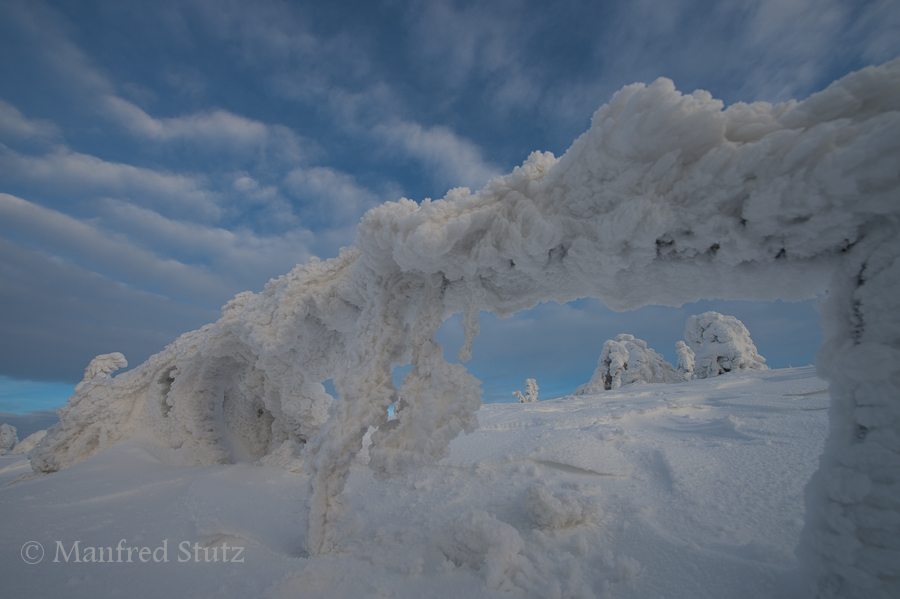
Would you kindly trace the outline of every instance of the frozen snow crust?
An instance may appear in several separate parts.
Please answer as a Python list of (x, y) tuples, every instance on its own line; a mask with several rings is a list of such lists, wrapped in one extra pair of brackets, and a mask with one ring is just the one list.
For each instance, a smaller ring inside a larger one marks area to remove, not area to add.
[[(849, 75), (802, 102), (723, 105), (702, 90), (683, 96), (668, 79), (625, 87), (594, 114), (592, 125), (560, 159), (538, 151), (509, 175), (492, 180), (483, 190), (453, 189), (441, 200), (389, 202), (368, 212), (359, 224), (356, 245), (327, 262), (313, 260), (268, 285), (261, 294), (242, 293), (226, 305), (219, 322), (187, 335), (137, 369), (113, 379), (94, 379), (73, 396), (56, 424), (31, 455), (36, 471), (63, 469), (139, 432), (165, 443), (178, 463), (206, 464), (254, 458), (286, 449), (292, 456), (305, 441), (305, 466), (311, 474), (307, 544), (311, 554), (329, 553), (343, 509), (341, 493), (366, 429), (375, 427), (370, 465), (378, 475), (388, 475), (446, 456), (448, 443), (462, 431), (473, 431), (481, 402), (478, 382), (460, 366), (445, 362), (433, 334), (447, 316), (461, 311), (467, 338), (459, 356), (467, 358), (478, 329), (479, 309), (507, 315), (545, 301), (595, 296), (616, 310), (652, 303), (674, 305), (709, 297), (799, 300), (829, 288), (823, 375), (834, 381), (833, 432), (809, 496), (806, 564), (818, 571), (818, 592), (824, 596), (889, 597), (898, 587), (896, 532), (873, 533), (900, 520), (895, 486), (900, 478), (900, 423), (897, 399), (900, 341), (896, 286), (900, 208), (900, 59)], [(390, 379), (393, 366), (413, 364), (399, 392)], [(339, 395), (323, 415), (330, 399), (319, 383), (332, 377)], [(387, 408), (396, 401), (397, 419), (387, 420)]]

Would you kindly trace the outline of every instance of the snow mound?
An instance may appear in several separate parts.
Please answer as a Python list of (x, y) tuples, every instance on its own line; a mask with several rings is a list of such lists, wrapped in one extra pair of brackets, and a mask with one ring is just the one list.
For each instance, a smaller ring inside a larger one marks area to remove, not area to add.
[[(759, 355), (747, 329), (740, 320), (732, 316), (727, 316), (712, 311), (689, 317), (686, 323), (684, 335), (694, 356), (693, 378), (707, 378), (733, 371), (758, 370), (768, 370), (764, 358)], [(683, 355), (679, 352), (679, 366)], [(685, 367), (689, 358), (685, 354)]]
[(517, 590), (516, 578), (525, 575), (533, 575), (533, 566), (521, 553), (524, 548), (524, 542), (519, 533), (514, 527), (498, 520), (486, 512), (477, 509), (465, 514), (459, 522), (443, 530), (436, 540), (436, 544), (445, 556), (457, 566), (467, 566), (477, 570), (484, 569), (488, 588), (502, 591), (510, 591)]
[(40, 430), (33, 433), (24, 439), (16, 443), (13, 449), (10, 453), (13, 454), (26, 454), (34, 448), (47, 433), (47, 430)]
[(599, 501), (594, 497), (583, 497), (571, 491), (560, 491), (555, 493), (540, 483), (536, 483), (527, 490), (525, 498), (526, 511), (534, 523), (543, 528), (550, 529), (556, 529), (574, 526), (595, 521), (603, 514)]
[(590, 394), (605, 390), (617, 389), (622, 386), (637, 383), (674, 383), (680, 380), (674, 368), (664, 360), (663, 356), (650, 349), (645, 342), (629, 334), (620, 334), (613, 340), (607, 340), (604, 344), (597, 366), (590, 381), (577, 388), (573, 395)]

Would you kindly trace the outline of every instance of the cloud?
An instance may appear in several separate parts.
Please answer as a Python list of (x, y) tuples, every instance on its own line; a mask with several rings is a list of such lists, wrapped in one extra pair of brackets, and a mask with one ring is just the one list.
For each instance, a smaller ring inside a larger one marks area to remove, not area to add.
[(261, 236), (246, 228), (226, 229), (170, 219), (152, 211), (116, 199), (105, 199), (98, 202), (99, 214), (94, 220), (119, 236), (126, 237), (132, 246), (167, 255), (177, 256), (180, 260), (194, 264), (201, 264), (226, 285), (229, 295), (245, 290), (258, 291), (271, 278), (286, 273), (298, 263), (304, 262), (312, 255), (309, 248), (315, 241), (315, 235), (308, 230), (298, 227), (277, 236)]
[[(60, 421), (55, 410), (46, 409), (34, 411), (23, 414), (18, 414), (6, 412), (0, 412), (0, 423), (6, 423), (16, 427), (17, 431), (17, 436), (20, 442), (31, 434), (38, 431), (47, 429), (54, 424)], [(65, 403), (65, 399), (72, 393), (70, 389), (68, 394), (62, 395), (58, 401), (57, 405), (61, 405)], [(4, 381), (0, 381), (0, 387), (5, 388), (9, 385)]]
[(479, 190), (490, 179), (500, 174), (499, 168), (486, 162), (479, 147), (470, 141), (461, 138), (448, 128), (443, 126), (424, 127), (416, 123), (399, 121), (388, 124), (375, 126), (373, 134), (394, 150), (425, 165), (433, 172), (438, 183), (448, 188), (464, 186)]
[(851, 33), (854, 38), (860, 40), (862, 56), (874, 64), (881, 64), (900, 55), (900, 41), (897, 34), (900, 29), (900, 11), (895, 0), (877, 0), (867, 4), (859, 18), (853, 25)]
[(81, 380), (85, 367), (95, 355), (117, 351), (124, 353), (131, 365), (138, 365), (176, 339), (180, 334), (218, 319), (219, 310), (177, 302), (161, 295), (130, 287), (70, 261), (12, 241), (0, 238), (0, 334), (0, 374), (39, 381), (66, 381), (73, 385)]
[(188, 265), (173, 259), (162, 258), (149, 251), (137, 247), (92, 225), (53, 210), (45, 208), (8, 194), (0, 194), (0, 230), (7, 239), (19, 239), (31, 244), (50, 249), (74, 262), (89, 265), (93, 270), (124, 281), (138, 288), (150, 289), (168, 296), (207, 304), (216, 303), (230, 291), (224, 282), (204, 266)]
[(0, 99), (0, 139), (18, 141), (30, 141), (34, 140), (46, 142), (56, 141), (62, 137), (58, 127), (50, 121), (38, 119), (28, 119), (14, 106)]
[(528, 56), (528, 47), (540, 25), (533, 20), (536, 15), (525, 3), (517, 0), (489, 3), (469, 3), (462, 5), (457, 2), (432, 0), (411, 3), (407, 18), (410, 27), (409, 46), (410, 61), (417, 65), (422, 76), (454, 95), (470, 90), (468, 84), (475, 80), (483, 87), (485, 107), (491, 111), (530, 107), (539, 98), (541, 92), (542, 64)]
[(216, 195), (205, 187), (207, 183), (205, 177), (159, 172), (126, 164), (106, 161), (94, 156), (71, 151), (67, 148), (59, 146), (51, 153), (41, 156), (22, 155), (0, 144), (0, 175), (6, 181), (27, 185), (29, 189), (63, 196), (69, 202), (73, 196), (84, 195), (94, 196), (111, 195), (131, 198), (135, 201), (165, 209), (172, 214), (188, 214), (206, 220), (216, 220), (221, 214)]
[(330, 226), (351, 223), (355, 226), (365, 211), (383, 202), (377, 195), (360, 185), (352, 175), (326, 167), (295, 168), (285, 176), (284, 183), (286, 187), (294, 197), (305, 201), (302, 209), (306, 217), (317, 223), (326, 223)]
[(100, 100), (107, 109), (106, 114), (135, 136), (162, 143), (185, 141), (191, 142), (208, 151), (217, 152), (224, 150), (241, 153), (268, 151), (271, 159), (279, 163), (296, 164), (317, 150), (316, 144), (310, 140), (304, 140), (283, 125), (269, 125), (220, 109), (216, 109), (196, 114), (171, 118), (154, 118), (133, 103), (113, 95), (106, 95)]
[(35, 59), (41, 66), (39, 76), (50, 75), (55, 85), (67, 91), (70, 98), (79, 99), (113, 91), (113, 87), (106, 76), (98, 69), (81, 49), (68, 38), (73, 28), (70, 22), (59, 12), (39, 0), (10, 0), (0, 3), (0, 21), (5, 21), (14, 32), (18, 42), (23, 49), (27, 48), (28, 59)]

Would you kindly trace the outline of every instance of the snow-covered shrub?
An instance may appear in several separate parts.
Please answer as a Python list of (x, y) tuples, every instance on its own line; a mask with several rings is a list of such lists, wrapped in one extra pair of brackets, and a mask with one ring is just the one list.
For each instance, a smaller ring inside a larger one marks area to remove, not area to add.
[(525, 497), (525, 507), (529, 516), (535, 524), (542, 528), (557, 529), (590, 522), (599, 518), (602, 514), (602, 510), (596, 497), (584, 497), (570, 491), (559, 491), (555, 493), (540, 483), (536, 483), (527, 489)]
[(17, 435), (17, 429), (13, 426), (6, 423), (0, 425), (0, 455), (5, 455), (13, 450), (13, 449), (18, 442)]
[(766, 370), (765, 359), (759, 355), (747, 329), (740, 320), (732, 316), (727, 316), (712, 311), (689, 317), (686, 323), (684, 336), (695, 356), (694, 378), (706, 378), (733, 371)]
[(535, 379), (526, 379), (526, 390), (524, 396), (519, 390), (512, 392), (512, 395), (518, 398), (519, 403), (526, 403), (537, 402), (538, 393), (539, 389)]
[(679, 377), (686, 381), (691, 380), (693, 377), (695, 366), (695, 354), (687, 344), (683, 341), (676, 342), (676, 351), (678, 358), (676, 371)]
[(620, 334), (613, 340), (607, 340), (604, 344), (596, 369), (589, 382), (578, 387), (574, 393), (576, 395), (588, 394), (617, 388), (638, 382), (653, 383), (674, 383), (680, 380), (673, 366), (665, 361), (662, 355), (649, 348), (645, 342), (629, 334)]

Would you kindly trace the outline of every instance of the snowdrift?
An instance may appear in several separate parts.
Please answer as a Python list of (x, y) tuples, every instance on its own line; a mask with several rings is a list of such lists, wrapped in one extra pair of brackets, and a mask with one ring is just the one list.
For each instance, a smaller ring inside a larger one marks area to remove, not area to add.
[[(898, 581), (896, 550), (881, 530), (900, 518), (894, 490), (900, 465), (900, 423), (897, 406), (900, 359), (900, 241), (897, 235), (900, 216), (900, 59), (849, 75), (802, 102), (723, 105), (702, 90), (683, 96), (668, 79), (625, 87), (594, 114), (591, 126), (560, 159), (537, 151), (510, 174), (490, 181), (482, 190), (453, 189), (442, 200), (388, 202), (369, 211), (359, 224), (355, 246), (324, 262), (313, 260), (271, 283), (260, 294), (242, 293), (226, 305), (219, 322), (187, 335), (134, 371), (86, 384), (62, 411), (61, 420), (31, 453), (35, 470), (45, 473), (70, 466), (138, 433), (168, 446), (175, 463), (212, 464), (301, 451), (310, 479), (307, 542), (312, 555), (332, 551), (350, 465), (368, 427), (374, 427), (369, 465), (381, 477), (445, 457), (452, 438), (475, 429), (481, 400), (478, 383), (461, 365), (447, 364), (433, 338), (444, 318), (461, 311), (466, 337), (459, 357), (468, 359), (482, 309), (504, 316), (545, 301), (594, 296), (616, 310), (651, 304), (675, 305), (704, 298), (800, 300), (829, 289), (823, 319), (827, 338), (819, 362), (833, 386), (832, 431), (820, 468), (810, 487), (803, 555), (822, 596), (886, 596)], [(399, 391), (389, 377), (393, 367), (413, 364)], [(339, 396), (332, 401), (320, 384), (332, 378)], [(396, 402), (396, 419), (387, 420), (387, 408)]]
[[(126, 594), (129, 598), (188, 597), (227, 599), (358, 599), (362, 598), (431, 599), (796, 599), (799, 574), (794, 550), (803, 526), (803, 487), (814, 470), (828, 430), (828, 386), (811, 367), (765, 371), (749, 371), (671, 385), (648, 385), (532, 403), (489, 404), (478, 411), (479, 429), (452, 441), (449, 458), (382, 481), (373, 480), (365, 449), (353, 460), (343, 496), (350, 513), (338, 526), (334, 553), (314, 557), (303, 553), (302, 502), (309, 497), (308, 473), (242, 464), (171, 468), (157, 444), (133, 438), (59, 473), (5, 485), (31, 470), (21, 456), (0, 456), (0, 513), (8, 514), (0, 540), (0, 575), (6, 597), (89, 599)], [(116, 546), (160, 548), (168, 540), (168, 562), (141, 561), (136, 553), (130, 563), (91, 563), (88, 548), (103, 548), (116, 559)], [(27, 565), (18, 557), (25, 541), (42, 542), (46, 554), (39, 564)], [(82, 563), (56, 556), (56, 539), (69, 551), (79, 539)], [(226, 544), (230, 559), (241, 546), (240, 563), (223, 561)]]

